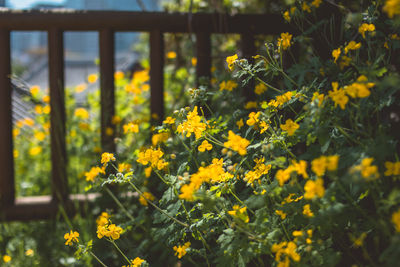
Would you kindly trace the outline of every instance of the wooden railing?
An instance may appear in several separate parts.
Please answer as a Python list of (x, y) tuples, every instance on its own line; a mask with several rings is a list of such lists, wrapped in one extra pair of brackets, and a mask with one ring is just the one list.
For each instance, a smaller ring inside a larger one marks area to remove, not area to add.
[[(73, 11), (69, 10), (47, 11), (22, 11), (0, 10), (0, 220), (19, 220), (42, 219), (53, 217), (58, 211), (61, 205), (69, 213), (76, 212), (76, 203), (81, 204), (88, 199), (75, 195), (69, 195), (67, 176), (67, 159), (65, 135), (66, 131), (65, 124), (66, 120), (64, 96), (64, 58), (63, 31), (99, 31), (101, 106), (101, 143), (103, 151), (111, 152), (115, 151), (114, 137), (105, 134), (105, 129), (114, 127), (111, 121), (115, 111), (114, 84), (114, 33), (118, 31), (150, 32), (150, 78), (151, 96), (150, 103), (151, 114), (157, 114), (159, 119), (156, 123), (162, 121), (164, 115), (163, 82), (164, 48), (163, 33), (187, 33), (196, 35), (196, 50), (197, 60), (196, 71), (197, 77), (210, 77), (211, 59), (211, 34), (222, 34), (235, 33), (241, 35), (242, 47), (242, 55), (249, 58), (255, 54), (254, 36), (258, 34), (278, 34), (289, 30), (288, 26), (284, 24), (280, 15), (262, 14), (244, 14), (234, 15), (197, 13), (193, 14), (181, 13), (116, 12), (112, 11)], [(51, 179), (52, 196), (16, 198), (15, 193), (12, 129), (12, 120), (10, 38), (10, 34), (13, 30), (36, 31), (46, 31), (48, 35), (48, 49), (50, 100), (51, 111), (50, 116), (51, 162), (52, 166)]]

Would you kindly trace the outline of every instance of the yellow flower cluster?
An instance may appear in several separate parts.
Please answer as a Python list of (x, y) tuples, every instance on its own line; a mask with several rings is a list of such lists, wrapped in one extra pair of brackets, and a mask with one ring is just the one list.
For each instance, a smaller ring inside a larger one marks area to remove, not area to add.
[(265, 85), (261, 83), (257, 84), (255, 87), (255, 91), (254, 89), (255, 94), (260, 95), (266, 91), (267, 89), (266, 85)]
[(374, 159), (372, 158), (364, 158), (361, 162), (361, 164), (354, 167), (352, 171), (360, 171), (362, 177), (368, 180), (376, 179), (380, 177), (379, 176), (378, 167), (375, 165), (371, 165)]
[(214, 147), (206, 140), (205, 139), (199, 147), (198, 146), (198, 151), (203, 152), (205, 152), (207, 149), (208, 151), (212, 149)]
[(123, 124), (123, 128), (124, 134), (131, 133), (138, 133), (139, 131), (139, 125), (135, 123), (131, 122), (128, 123), (124, 125)]
[(387, 14), (389, 18), (393, 18), (396, 15), (400, 15), (400, 0), (386, 0), (385, 4), (382, 9)]
[(104, 226), (108, 224), (109, 222), (110, 215), (106, 212), (102, 212), (101, 215), (100, 214), (96, 220), (97, 227), (98, 226)]
[(257, 180), (263, 175), (269, 174), (268, 173), (271, 168), (271, 166), (270, 164), (266, 165), (264, 164), (265, 158), (263, 157), (259, 159), (255, 159), (254, 161), (256, 164), (253, 171), (250, 171), (245, 174), (245, 176), (244, 181), (245, 181), (249, 184), (253, 184), (255, 180)]
[(299, 200), (303, 199), (303, 196), (300, 196), (296, 198), (292, 198), (296, 195), (294, 193), (290, 193), (281, 203), (281, 205), (283, 205), (294, 202), (298, 202)]
[(247, 153), (246, 149), (247, 147), (250, 143), (251, 142), (246, 139), (241, 137), (242, 136), (236, 135), (233, 131), (229, 131), (228, 134), (228, 141), (224, 143), (224, 146), (233, 150), (237, 152), (242, 156), (246, 155)]
[(137, 257), (133, 260), (131, 260), (131, 264), (127, 266), (125, 265), (121, 266), (124, 267), (140, 267), (145, 260), (142, 259), (138, 257)]
[(375, 83), (369, 82), (367, 82), (367, 77), (363, 75), (362, 75), (357, 78), (357, 81), (349, 85), (344, 87), (344, 89), (346, 93), (347, 94), (353, 98), (364, 98), (369, 96), (370, 95), (370, 91), (369, 89), (375, 86)]
[(296, 7), (294, 6), (292, 7), (291, 7), (290, 11), (288, 10), (283, 13), (283, 18), (288, 22), (292, 21), (291, 20), (291, 16), (295, 13), (296, 9)]
[(292, 119), (287, 119), (289, 120), (286, 120), (285, 124), (281, 124), (280, 127), (282, 130), (287, 132), (289, 136), (292, 136), (296, 130), (300, 127), (297, 123), (292, 121)]
[(146, 69), (145, 70), (137, 71), (133, 73), (133, 76), (131, 82), (125, 85), (125, 91), (136, 95), (140, 95), (143, 91), (147, 91), (150, 89), (149, 84), (145, 83), (150, 79), (149, 75), (149, 71), (150, 70)]
[(391, 162), (387, 161), (385, 164), (386, 170), (384, 174), (386, 176), (396, 175), (400, 175), (400, 161), (395, 162)]
[(339, 157), (338, 155), (334, 155), (330, 156), (322, 156), (313, 160), (311, 163), (311, 168), (314, 173), (319, 177), (323, 176), (325, 174), (326, 170), (333, 171), (337, 169)]
[(161, 170), (168, 166), (168, 162), (166, 162), (161, 158), (164, 154), (161, 150), (160, 148), (156, 149), (149, 148), (144, 151), (140, 152), (139, 153), (138, 157), (137, 162), (145, 166), (149, 164), (152, 168), (156, 168), (159, 170)]
[(314, 230), (310, 229), (306, 231), (307, 236), (306, 237), (304, 231), (294, 231), (293, 230), (292, 235), (295, 237), (294, 242), (297, 242), (298, 238), (306, 238), (306, 242), (307, 244), (311, 244), (312, 242), (311, 237), (312, 239), (313, 231)]
[(344, 49), (345, 54), (346, 54), (351, 50), (357, 50), (361, 47), (361, 43), (357, 43), (354, 41), (350, 41)]
[(163, 122), (163, 123), (168, 124), (174, 124), (176, 119), (171, 117), (167, 117)]
[(333, 90), (332, 91), (328, 91), (329, 96), (334, 102), (336, 107), (338, 103), (340, 107), (340, 108), (344, 110), (347, 103), (349, 99), (346, 94), (345, 90), (342, 88), (338, 89), (339, 86), (337, 82), (332, 82), (332, 86)]
[(324, 101), (325, 95), (323, 94), (321, 94), (317, 92), (314, 92), (313, 95), (311, 102), (312, 100), (312, 102), (316, 100), (318, 100), (318, 107), (320, 107), (323, 103), (323, 99)]
[(310, 180), (308, 180), (304, 186), (305, 193), (304, 194), (304, 198), (307, 199), (312, 199), (316, 196), (320, 197), (320, 198), (324, 196), (325, 190), (323, 183), (324, 182), (322, 178), (317, 178), (316, 181)]
[(362, 35), (364, 39), (366, 38), (365, 33), (368, 32), (374, 32), (375, 30), (375, 26), (376, 25), (372, 24), (363, 23), (359, 28), (358, 30), (361, 35)]
[(186, 250), (190, 247), (191, 243), (190, 242), (186, 242), (183, 246), (174, 246), (173, 248), (175, 252), (175, 257), (176, 255), (179, 259), (182, 258), (185, 254), (186, 256), (187, 251)]
[(92, 167), (89, 172), (85, 172), (84, 174), (86, 178), (86, 181), (94, 182), (95, 178), (100, 174), (105, 174), (105, 169), (103, 166), (102, 168), (95, 166), (96, 167)]
[(140, 196), (139, 201), (143, 206), (148, 206), (148, 202), (147, 200), (151, 201), (155, 200), (155, 199), (154, 195), (149, 192), (143, 192), (143, 195)]
[(198, 115), (197, 106), (195, 106), (193, 110), (194, 111), (189, 112), (187, 116), (187, 120), (178, 125), (177, 130), (177, 132), (182, 134), (183, 135), (186, 131), (186, 137), (190, 137), (192, 133), (195, 135), (196, 139), (199, 139), (204, 131), (205, 131), (207, 126), (205, 123), (201, 122), (202, 118), (202, 117)]
[(115, 161), (116, 159), (112, 153), (104, 152), (101, 156), (101, 165), (102, 163), (104, 167), (105, 166), (111, 161)]
[(64, 239), (66, 239), (65, 245), (71, 245), (75, 242), (78, 243), (79, 241), (78, 236), (79, 238), (79, 233), (75, 231), (72, 231), (71, 229), (70, 233), (67, 233), (64, 235)]
[(252, 112), (248, 115), (249, 119), (246, 122), (246, 123), (248, 126), (252, 126), (256, 124), (260, 121), (259, 118), (260, 112)]
[(89, 117), (89, 113), (86, 109), (82, 108), (77, 108), (74, 113), (74, 117), (75, 116), (80, 119), (88, 119)]
[(283, 221), (287, 216), (288, 215), (281, 210), (276, 210), (275, 213), (280, 216)]
[(229, 81), (222, 81), (219, 86), (219, 90), (222, 91), (224, 90), (231, 91), (236, 88), (237, 88), (238, 84), (235, 82), (231, 80), (227, 80)]
[(311, 210), (310, 204), (307, 204), (303, 206), (303, 215), (305, 215), (307, 217), (313, 217), (314, 215), (314, 214)]
[(226, 58), (226, 63), (227, 61), (229, 70), (233, 71), (232, 70), (234, 69), (234, 65), (236, 61), (238, 58), (237, 54), (232, 55), (234, 56), (230, 56)]
[(281, 47), (283, 50), (287, 50), (291, 45), (291, 43), (292, 35), (287, 32), (285, 33), (281, 33), (281, 37), (277, 40), (278, 51), (281, 51)]
[(240, 207), (239, 205), (235, 205), (231, 208), (234, 210), (228, 211), (228, 214), (235, 218), (237, 218), (242, 221), (246, 223), (250, 222), (249, 221), (249, 217), (246, 210), (248, 209), (245, 207)]
[(128, 163), (122, 163), (118, 164), (118, 172), (122, 173), (128, 171), (132, 168), (132, 165)]
[(160, 133), (159, 133), (152, 135), (152, 144), (154, 147), (161, 143), (165, 142), (166, 141), (167, 141), (170, 136), (168, 132), (162, 132)]
[(292, 172), (295, 171), (298, 175), (302, 175), (306, 180), (309, 177), (306, 170), (307, 168), (307, 162), (303, 160), (301, 160), (298, 162), (294, 160), (293, 160), (291, 165), (289, 165), (286, 169), (282, 170), (283, 169), (278, 170), (276, 174), (276, 178), (278, 181), (280, 186), (283, 186), (285, 182), (287, 182), (290, 178)]
[(200, 187), (204, 183), (213, 183), (224, 182), (232, 178), (233, 175), (225, 171), (223, 167), (223, 159), (218, 159), (214, 158), (209, 166), (199, 168), (197, 173), (191, 175), (189, 184), (186, 184), (181, 187), (181, 193), (178, 198), (184, 199), (188, 201), (193, 201), (194, 197), (193, 195)]
[(290, 265), (290, 257), (294, 262), (299, 262), (301, 258), (299, 254), (296, 252), (297, 246), (293, 241), (287, 242), (285, 241), (278, 244), (273, 244), (271, 248), (271, 251), (276, 254), (274, 259), (278, 262), (277, 266), (282, 267), (289, 267)]
[(117, 226), (114, 224), (106, 224), (104, 225), (98, 225), (97, 230), (97, 237), (100, 239), (104, 237), (104, 236), (114, 239), (112, 240), (116, 240), (119, 239), (121, 234), (122, 234), (123, 230), (121, 227)]
[(400, 209), (398, 210), (392, 214), (391, 220), (395, 227), (395, 230), (398, 232), (400, 232)]

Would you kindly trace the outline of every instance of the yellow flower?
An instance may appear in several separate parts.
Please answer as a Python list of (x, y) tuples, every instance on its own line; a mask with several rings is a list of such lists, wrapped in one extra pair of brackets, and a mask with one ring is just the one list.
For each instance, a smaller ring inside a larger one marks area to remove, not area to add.
[(203, 152), (206, 150), (208, 150), (208, 151), (212, 149), (213, 146), (206, 140), (205, 139), (199, 147), (198, 146), (198, 151)]
[(31, 249), (29, 249), (25, 251), (25, 255), (28, 256), (33, 256), (34, 255), (34, 251)]
[(366, 179), (369, 180), (379, 178), (379, 176), (378, 167), (375, 165), (371, 165), (374, 159), (372, 158), (364, 158), (361, 162), (361, 164), (357, 166), (354, 167), (353, 170), (356, 170), (361, 172), (361, 176)]
[(365, 40), (366, 36), (365, 38), (365, 32), (369, 31), (370, 32), (374, 32), (375, 30), (375, 26), (376, 25), (372, 24), (363, 23), (359, 28), (358, 30), (361, 35), (362, 35)]
[(232, 208), (234, 209), (230, 211), (228, 211), (228, 214), (243, 221), (243, 222), (247, 223), (249, 222), (249, 218), (246, 209), (247, 209), (246, 207), (242, 207), (242, 208), (238, 205), (234, 205)]
[(105, 236), (113, 239), (114, 240), (119, 239), (121, 234), (122, 234), (123, 230), (121, 227), (114, 225), (116, 224), (113, 224), (109, 225), (99, 225), (97, 229), (97, 235), (99, 239), (100, 239)]
[(258, 117), (259, 117), (260, 113), (261, 112), (254, 113), (256, 112), (252, 112), (249, 114), (249, 118), (246, 122), (246, 123), (248, 126), (252, 126), (256, 124), (260, 121)]
[(361, 43), (357, 43), (354, 41), (350, 41), (346, 47), (344, 49), (345, 54), (347, 54), (349, 50), (356, 50), (360, 48), (361, 47)]
[(140, 195), (139, 202), (144, 206), (148, 206), (148, 201), (146, 200), (153, 201), (155, 199), (154, 195), (153, 195), (149, 192), (143, 192), (143, 195)]
[(269, 174), (268, 173), (271, 168), (271, 164), (267, 165), (264, 164), (265, 159), (266, 158), (262, 157), (259, 159), (254, 159), (254, 161), (256, 164), (253, 170), (246, 173), (245, 176), (244, 180), (249, 184), (253, 184), (255, 180), (257, 180), (263, 175)]
[(234, 56), (230, 56), (226, 58), (226, 63), (227, 61), (229, 70), (231, 70), (231, 72), (234, 68), (234, 64), (235, 62), (238, 58), (237, 54), (232, 55)]
[(398, 210), (392, 214), (391, 220), (395, 227), (395, 230), (398, 232), (400, 232), (400, 209)]
[(190, 137), (193, 132), (197, 140), (198, 139), (202, 136), (202, 134), (206, 129), (207, 125), (205, 123), (201, 122), (202, 118), (202, 117), (198, 115), (197, 109), (196, 105), (193, 110), (193, 111), (189, 112), (187, 116), (187, 120), (178, 125), (177, 130), (177, 132), (182, 134), (183, 135), (186, 131), (186, 137)]
[(42, 151), (42, 147), (38, 146), (36, 146), (31, 148), (30, 147), (29, 153), (31, 156), (35, 156), (41, 153)]
[(315, 0), (310, 4), (313, 6), (317, 8), (319, 7), (322, 2), (322, 0)]
[(236, 135), (233, 131), (229, 131), (228, 134), (228, 141), (224, 143), (224, 146), (233, 150), (237, 152), (242, 156), (246, 155), (247, 153), (246, 149), (247, 147), (250, 143), (251, 142), (246, 139), (241, 137), (242, 136)]
[(161, 143), (162, 143), (168, 140), (169, 136), (170, 136), (168, 132), (160, 132), (162, 133), (154, 134), (152, 137), (152, 144), (154, 147)]
[(46, 95), (44, 96), (43, 96), (42, 100), (44, 101), (42, 102), (49, 103), (50, 101), (50, 96)]
[(115, 125), (119, 124), (122, 120), (120, 116), (116, 115), (115, 114), (112, 118), (111, 123)]
[(43, 112), (42, 106), (38, 105), (37, 104), (34, 108), (35, 112), (38, 114), (42, 114)]
[(304, 198), (307, 199), (312, 199), (316, 196), (320, 197), (320, 198), (324, 196), (325, 190), (324, 186), (323, 185), (323, 179), (318, 177), (316, 181), (310, 180), (307, 181), (304, 187), (305, 192), (304, 194)]
[(261, 134), (268, 130), (269, 126), (265, 121), (261, 121), (259, 127), (260, 125), (260, 134)]
[(382, 9), (387, 14), (389, 18), (393, 18), (395, 15), (399, 15), (400, 13), (400, 1), (398, 0), (386, 0), (386, 1)]
[(133, 79), (132, 83), (134, 84), (138, 84), (147, 82), (150, 78), (149, 74), (149, 70), (147, 69), (143, 70), (134, 72), (133, 76), (132, 80)]
[(273, 244), (271, 248), (271, 252), (275, 253), (275, 259), (278, 263), (277, 267), (289, 267), (290, 263), (290, 257), (293, 261), (297, 262), (301, 259), (300, 255), (296, 252), (297, 246), (293, 241), (287, 242), (285, 241), (278, 244)]
[(74, 117), (75, 116), (81, 119), (88, 119), (89, 117), (89, 113), (86, 109), (82, 108), (77, 108), (74, 113)]
[(298, 237), (303, 236), (303, 231), (301, 231), (295, 230), (297, 231), (293, 231), (292, 234), (294, 237)]
[(44, 140), (46, 136), (45, 133), (41, 132), (36, 132), (35, 131), (34, 136), (37, 140), (42, 141)]
[(30, 88), (30, 93), (34, 96), (36, 96), (40, 91), (40, 87), (37, 85), (33, 86)]
[(111, 161), (115, 161), (117, 159), (114, 156), (114, 154), (106, 152), (104, 152), (101, 156), (101, 164), (105, 165), (109, 162)]
[(227, 80), (229, 81), (224, 81), (220, 83), (219, 88), (220, 91), (224, 90), (231, 91), (236, 88), (237, 88), (238, 84), (235, 82), (231, 80)]
[(109, 222), (110, 215), (106, 212), (102, 212), (100, 216), (96, 219), (96, 222), (97, 226), (106, 226)]
[(122, 173), (125, 172), (129, 171), (132, 167), (132, 165), (128, 163), (121, 163), (119, 164), (118, 165), (118, 172)]
[(102, 168), (95, 166), (97, 167), (92, 167), (89, 172), (85, 172), (86, 181), (94, 182), (95, 179), (100, 173), (105, 174), (105, 170)]
[(246, 109), (250, 109), (257, 108), (257, 102), (255, 101), (249, 101), (245, 104), (244, 108)]
[(335, 64), (336, 62), (339, 57), (341, 53), (341, 48), (338, 48), (332, 51), (332, 56), (334, 59)]
[(151, 176), (152, 168), (153, 167), (147, 167), (147, 169), (146, 167), (144, 171), (145, 173), (145, 177), (148, 178)]
[(179, 259), (182, 258), (185, 254), (186, 256), (187, 251), (186, 250), (190, 247), (191, 243), (190, 242), (186, 242), (183, 246), (174, 246), (173, 248), (175, 252), (175, 257), (176, 255)]
[(74, 241), (75, 242), (77, 243), (79, 242), (78, 237), (79, 237), (79, 233), (75, 231), (73, 232), (71, 229), (70, 233), (66, 233), (64, 236), (64, 239), (66, 239), (65, 245), (72, 245)]
[(122, 266), (125, 267), (140, 267), (145, 260), (142, 259), (138, 257), (137, 257), (133, 260), (131, 260), (131, 264), (128, 266)]
[(90, 74), (87, 79), (89, 83), (95, 83), (97, 81), (98, 77), (98, 75), (96, 74)]
[(176, 52), (172, 51), (169, 51), (167, 54), (167, 58), (169, 59), (173, 59), (177, 57), (177, 56)]
[(266, 91), (267, 89), (266, 85), (265, 85), (261, 83), (257, 84), (255, 87), (255, 91), (254, 89), (255, 94), (260, 95)]
[(307, 167), (307, 162), (303, 160), (301, 160), (298, 162), (297, 163), (294, 159), (292, 162), (293, 169), (297, 172), (298, 175), (302, 175), (303, 177), (303, 178), (307, 179), (309, 177), (306, 171)]
[(20, 130), (15, 128), (14, 130), (13, 128), (12, 134), (14, 138), (18, 136), (20, 134)]
[(236, 126), (237, 125), (239, 129), (244, 126), (244, 124), (243, 119), (240, 119), (240, 120), (236, 122)]
[(329, 96), (334, 102), (336, 107), (338, 103), (340, 107), (340, 108), (344, 110), (347, 103), (349, 99), (346, 95), (345, 91), (341, 88), (338, 90), (337, 91), (338, 83), (336, 82), (332, 82), (333, 91), (328, 91)]
[(292, 136), (296, 130), (300, 127), (295, 121), (294, 123), (291, 119), (287, 119), (289, 120), (286, 120), (285, 124), (281, 124), (280, 127), (282, 130), (287, 132), (289, 136)]
[(4, 255), (3, 257), (3, 261), (6, 263), (10, 262), (12, 259), (9, 255)]
[(197, 64), (197, 58), (196, 57), (192, 57), (191, 62), (192, 66), (196, 66)]
[(385, 164), (386, 170), (384, 174), (386, 176), (396, 175), (400, 175), (400, 161), (395, 162), (391, 162), (387, 161)]
[(275, 213), (280, 216), (283, 221), (287, 216), (288, 215), (281, 210), (276, 210)]
[(367, 237), (367, 233), (363, 232), (358, 238), (351, 238), (353, 239), (353, 243), (354, 247), (362, 247), (363, 243), (364, 243), (364, 239)]
[(303, 215), (305, 215), (307, 217), (313, 217), (314, 215), (315, 214), (311, 211), (310, 204), (307, 204), (303, 206)]
[(124, 134), (129, 133), (138, 133), (139, 131), (139, 125), (132, 122), (129, 123), (124, 125), (123, 126)]
[(282, 50), (287, 50), (291, 45), (291, 43), (292, 35), (287, 32), (285, 33), (281, 33), (281, 37), (280, 38), (279, 37), (277, 43), (278, 49), (280, 52), (282, 47), (284, 49)]
[(18, 158), (19, 154), (19, 151), (15, 149), (13, 151), (13, 156), (14, 158)]
[(150, 162), (150, 166), (159, 170), (161, 170), (168, 166), (168, 162), (166, 162), (162, 159), (161, 159), (164, 154), (159, 147), (157, 150), (150, 148), (146, 150), (139, 153), (138, 157), (137, 162), (143, 165), (148, 165)]
[(120, 71), (118, 71), (114, 73), (114, 78), (116, 81), (121, 80), (124, 78), (124, 72)]
[(168, 124), (174, 124), (176, 119), (171, 117), (167, 117), (163, 122), (163, 123)]
[(26, 118), (23, 120), (23, 124), (28, 125), (26, 126), (32, 127), (34, 124), (34, 120), (30, 118)]
[(292, 21), (291, 20), (291, 18), (289, 12), (289, 11), (285, 11), (283, 14), (283, 18), (288, 22)]
[(75, 91), (76, 93), (80, 93), (86, 90), (87, 89), (87, 85), (85, 83), (81, 83), (83, 84), (80, 84), (75, 87)]
[(283, 186), (290, 178), (291, 173), (293, 169), (289, 167), (290, 168), (288, 168), (284, 170), (281, 169), (276, 172), (276, 176), (275, 176), (278, 181), (280, 186)]
[(308, 6), (308, 4), (304, 1), (302, 5), (302, 10), (303, 10), (309, 13), (311, 12), (310, 6)]
[(49, 114), (51, 110), (50, 106), (48, 105), (47, 105), (43, 107), (43, 113), (45, 114)]
[(324, 94), (319, 94), (318, 92), (314, 92), (313, 94), (312, 101), (318, 100), (318, 106), (319, 108), (322, 104), (325, 96)]

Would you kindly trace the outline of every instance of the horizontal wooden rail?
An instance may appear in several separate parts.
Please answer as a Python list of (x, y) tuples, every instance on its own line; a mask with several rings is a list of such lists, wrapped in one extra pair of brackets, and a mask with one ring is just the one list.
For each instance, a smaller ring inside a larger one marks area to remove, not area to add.
[(153, 30), (158, 30), (162, 32), (176, 32), (187, 33), (192, 32), (229, 33), (246, 33), (251, 32), (257, 34), (276, 34), (291, 30), (289, 25), (285, 24), (281, 15), (275, 14), (240, 14), (232, 15), (217, 13), (196, 13), (191, 15), (190, 20), (188, 13), (143, 12), (119, 11), (80, 11), (64, 9), (56, 10), (35, 10), (29, 11), (4, 9), (0, 11), (0, 24), (2, 28), (13, 30), (23, 30), (46, 31), (53, 27), (61, 30), (74, 31), (97, 31), (101, 29), (111, 29), (115, 31), (141, 31), (150, 32)]

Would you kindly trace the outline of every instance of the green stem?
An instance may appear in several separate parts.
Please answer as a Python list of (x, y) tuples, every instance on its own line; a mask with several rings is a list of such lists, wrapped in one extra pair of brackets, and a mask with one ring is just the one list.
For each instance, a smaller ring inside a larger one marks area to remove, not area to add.
[(241, 205), (245, 206), (253, 215), (255, 214), (252, 210), (248, 208), (246, 204), (238, 198), (236, 194), (234, 193), (232, 189), (229, 189), (229, 191), (234, 197), (237, 201), (241, 203)]
[(109, 267), (101, 261), (94, 253), (90, 251), (89, 253), (92, 255), (90, 256), (92, 256), (104, 267)]
[(118, 199), (107, 186), (105, 187), (104, 187), (106, 191), (113, 199), (122, 210), (127, 216), (130, 220), (134, 221), (135, 220), (134, 218), (126, 209)]
[(189, 228), (189, 225), (171, 216), (163, 210), (156, 205), (151, 201), (145, 197), (141, 191), (130, 181), (127, 182), (132, 186), (134, 190), (140, 194), (147, 202), (157, 210), (175, 222), (185, 227), (185, 228)]
[(129, 264), (131, 264), (131, 262), (127, 257), (120, 249), (117, 245), (114, 240), (110, 239), (109, 238), (109, 242), (111, 242), (119, 252), (125, 259), (128, 263)]

